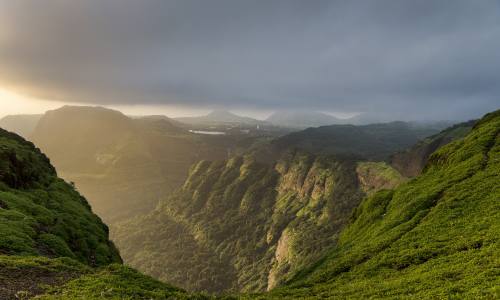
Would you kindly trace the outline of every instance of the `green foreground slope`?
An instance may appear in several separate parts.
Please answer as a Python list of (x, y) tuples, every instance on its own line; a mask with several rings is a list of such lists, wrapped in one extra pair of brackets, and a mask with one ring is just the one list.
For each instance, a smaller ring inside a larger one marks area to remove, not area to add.
[(30, 143), (15, 135), (0, 129), (0, 254), (42, 255), (50, 257), (58, 257), (63, 256), (73, 258), (83, 263), (93, 266), (97, 266), (121, 261), (118, 252), (108, 237), (108, 227), (91, 210), (86, 200), (70, 185), (58, 178), (54, 169), (47, 158)]
[(382, 191), (364, 200), (355, 213), (353, 223), (344, 230), (335, 249), (314, 267), (304, 271), (285, 287), (257, 298), (300, 298), (304, 297), (319, 298), (416, 298), (420, 299), (439, 298), (500, 298), (500, 110), (485, 116), (464, 139), (456, 141), (440, 149), (431, 156), (424, 174), (392, 191)]
[(420, 175), (423, 169), (427, 163), (430, 156), (433, 153), (441, 147), (455, 140), (465, 137), (470, 131), (477, 120), (472, 120), (462, 123), (456, 124), (443, 130), (437, 134), (433, 135), (422, 140), (408, 149), (396, 153), (391, 156), (391, 165), (406, 177), (414, 177)]
[[(148, 299), (187, 298), (187, 293), (143, 275), (134, 270), (122, 265), (119, 253), (108, 237), (108, 228), (91, 210), (86, 200), (69, 184), (58, 178), (48, 159), (30, 143), (16, 135), (0, 129), (0, 299), (28, 299), (38, 295), (43, 299)], [(188, 296), (195, 298), (199, 296)]]

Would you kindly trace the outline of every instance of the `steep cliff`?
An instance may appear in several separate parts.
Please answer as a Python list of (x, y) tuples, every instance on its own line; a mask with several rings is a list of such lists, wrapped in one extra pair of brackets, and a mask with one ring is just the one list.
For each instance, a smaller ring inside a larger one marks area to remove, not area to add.
[(312, 267), (303, 271), (285, 286), (256, 298), (309, 298), (313, 299), (334, 298), (367, 299), (375, 298), (452, 299), (495, 299), (499, 297), (500, 201), (500, 110), (487, 115), (476, 123), (468, 135), (441, 148), (431, 155), (423, 174), (391, 191), (381, 191), (365, 199), (356, 210), (351, 224), (343, 231), (335, 248), (324, 258), (320, 260)]
[[(316, 156), (297, 151), (289, 151), (274, 163), (267, 164), (259, 162), (251, 155), (213, 162), (203, 161), (193, 166), (189, 175), (182, 188), (162, 202), (153, 214), (121, 224), (114, 234), (126, 262), (148, 274), (191, 290), (226, 291), (260, 291), (273, 288), (289, 278), (294, 273), (317, 260), (334, 244), (338, 233), (348, 221), (352, 211), (360, 202), (364, 194), (358, 178), (358, 164), (354, 161), (324, 156)], [(380, 175), (376, 169), (363, 178)], [(370, 188), (375, 189), (385, 187), (375, 184)]]

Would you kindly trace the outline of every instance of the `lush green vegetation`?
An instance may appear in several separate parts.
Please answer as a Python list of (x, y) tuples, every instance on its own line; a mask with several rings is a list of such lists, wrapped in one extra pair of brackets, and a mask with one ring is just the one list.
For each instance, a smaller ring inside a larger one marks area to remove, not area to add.
[(436, 134), (426, 138), (414, 145), (410, 148), (391, 155), (391, 165), (405, 176), (408, 177), (413, 177), (420, 175), (428, 160), (431, 154), (441, 147), (455, 140), (465, 137), (470, 131), (477, 120), (471, 120), (471, 121), (460, 123), (447, 128)]
[[(84, 273), (90, 272), (90, 268), (83, 265), (98, 266), (121, 261), (118, 251), (108, 239), (108, 229), (97, 216), (92, 213), (86, 200), (74, 190), (72, 186), (57, 177), (56, 173), (46, 157), (30, 143), (14, 134), (0, 130), (0, 255), (0, 298), (5, 299), (12, 297), (22, 298), (34, 294), (42, 292), (43, 288), (35, 283), (48, 286), (61, 283)], [(65, 258), (50, 259), (41, 256)]]
[(117, 264), (113, 264), (95, 271), (85, 274), (62, 285), (50, 289), (43, 295), (35, 298), (47, 300), (52, 299), (84, 299), (88, 300), (97, 299), (115, 299), (119, 300), (126, 299), (208, 299), (208, 297), (201, 295), (189, 295), (179, 289), (152, 279), (128, 267)]
[(188, 294), (184, 291), (153, 279), (125, 266), (118, 264), (113, 264), (95, 269), (89, 267), (69, 258), (60, 258), (52, 259), (40, 256), (10, 256), (0, 255), (0, 299), (88, 299), (142, 299), (146, 300), (153, 299), (209, 299), (208, 295)]
[(440, 298), (463, 299), (482, 298), (491, 299), (500, 297), (500, 110), (484, 117), (464, 139), (456, 141), (442, 148), (432, 155), (423, 175), (401, 186), (393, 191), (382, 191), (364, 200), (355, 212), (352, 224), (341, 234), (338, 244), (331, 253), (312, 267), (301, 272), (286, 286), (257, 298), (299, 298), (303, 297), (320, 298), (328, 297), (347, 298), (412, 298), (421, 299)]
[(147, 216), (123, 223), (117, 229), (114, 235), (126, 262), (147, 274), (190, 290), (223, 291), (260, 291), (269, 289), (289, 279), (293, 274), (316, 261), (334, 244), (338, 233), (348, 221), (352, 211), (359, 203), (364, 195), (358, 177), (358, 169), (369, 170), (363, 173), (363, 177), (370, 185), (370, 191), (399, 184), (402, 179), (388, 165), (363, 163), (358, 166), (354, 161), (332, 157), (310, 155), (299, 151), (292, 151), (283, 155), (277, 162), (268, 164), (260, 163), (251, 155), (213, 162), (203, 161), (193, 166), (189, 176), (181, 189), (160, 204), (156, 211)]
[(391, 123), (374, 124), (361, 126), (347, 125), (338, 125), (324, 126), (316, 128), (311, 128), (298, 132), (292, 133), (277, 139), (273, 143), (274, 148), (278, 150), (287, 150), (291, 148), (295, 148), (315, 154), (355, 157), (359, 160), (383, 161), (388, 159), (390, 155), (397, 151), (403, 150), (413, 145), (418, 141), (437, 132), (436, 128), (421, 127), (403, 122), (393, 122)]
[(68, 184), (58, 178), (53, 168), (46, 157), (34, 148), (32, 144), (13, 134), (0, 130), (0, 254), (44, 255), (51, 257), (70, 257), (90, 265), (102, 265), (112, 262), (119, 262), (120, 258), (115, 247), (108, 239), (108, 228), (97, 216), (92, 213), (86, 200)]
[[(126, 255), (149, 274), (199, 290), (232, 290), (255, 291), (278, 286), (268, 293), (240, 295), (236, 298), (260, 299), (307, 298), (405, 298), (494, 299), (500, 296), (500, 110), (479, 120), (468, 135), (441, 148), (431, 155), (422, 175), (403, 183), (400, 175), (384, 163), (359, 162), (328, 156), (316, 156), (297, 151), (287, 152), (275, 164), (260, 163), (251, 155), (213, 162), (203, 161), (193, 166), (183, 187), (161, 203), (153, 213), (125, 224), (116, 234), (138, 249), (124, 248)], [(34, 296), (39, 299), (207, 299), (211, 296), (190, 294), (119, 264), (120, 256), (108, 238), (107, 227), (92, 213), (86, 200), (70, 185), (59, 179), (46, 157), (30, 143), (13, 134), (0, 130), (0, 299), (27, 299)], [(361, 188), (371, 187), (373, 182), (383, 187), (400, 184), (395, 190), (366, 191), (370, 196), (361, 201), (364, 194)]]
[(368, 195), (370, 195), (377, 191), (381, 189), (391, 189), (396, 187), (407, 180), (407, 178), (403, 176), (396, 170), (386, 163), (384, 162), (368, 162), (364, 161), (362, 162), (358, 162), (356, 169), (361, 186), (362, 190)]

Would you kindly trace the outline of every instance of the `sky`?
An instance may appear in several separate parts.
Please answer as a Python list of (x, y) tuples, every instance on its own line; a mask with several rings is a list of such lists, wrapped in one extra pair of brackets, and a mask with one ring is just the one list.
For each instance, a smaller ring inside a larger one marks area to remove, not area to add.
[(0, 0), (0, 114), (41, 111), (65, 104), (101, 105), (136, 113), (164, 112), (176, 116), (203, 113), (213, 109), (226, 109), (262, 118), (274, 111), (285, 110), (311, 110), (329, 112), (343, 117), (363, 112), (387, 119), (418, 120), (458, 120), (474, 118), (500, 107), (500, 0), (442, 0), (362, 0), (254, 0), (90, 0), (80, 1)]

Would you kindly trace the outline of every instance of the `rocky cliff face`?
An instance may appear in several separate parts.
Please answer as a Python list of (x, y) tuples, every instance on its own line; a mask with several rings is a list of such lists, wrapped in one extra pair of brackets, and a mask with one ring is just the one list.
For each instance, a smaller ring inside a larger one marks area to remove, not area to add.
[(406, 298), (423, 299), (442, 298), (465, 299), (497, 299), (500, 280), (498, 273), (498, 256), (500, 244), (500, 185), (500, 110), (487, 115), (475, 124), (469, 134), (435, 151), (430, 157), (422, 174), (393, 190), (380, 191), (364, 199), (360, 206), (354, 211), (352, 223), (343, 230), (335, 247), (320, 261), (311, 268), (305, 270), (285, 287), (277, 289), (268, 294), (261, 295), (260, 299), (291, 299), (350, 298), (357, 299)]
[(358, 162), (356, 169), (357, 175), (362, 189), (367, 195), (371, 195), (377, 191), (383, 189), (392, 189), (396, 187), (407, 180), (407, 178), (403, 176), (396, 170), (386, 163), (384, 162)]
[(301, 269), (315, 262), (335, 243), (338, 233), (348, 221), (352, 211), (365, 195), (359, 183), (356, 162), (332, 157), (316, 156), (297, 151), (285, 153), (276, 163), (266, 164), (257, 162), (251, 155), (215, 162), (202, 161), (194, 165), (183, 187), (172, 196), (162, 201), (156, 211), (148, 216), (121, 225), (114, 234), (126, 262), (148, 274), (191, 290), (225, 291), (230, 290), (253, 291), (263, 291), (279, 285)]

